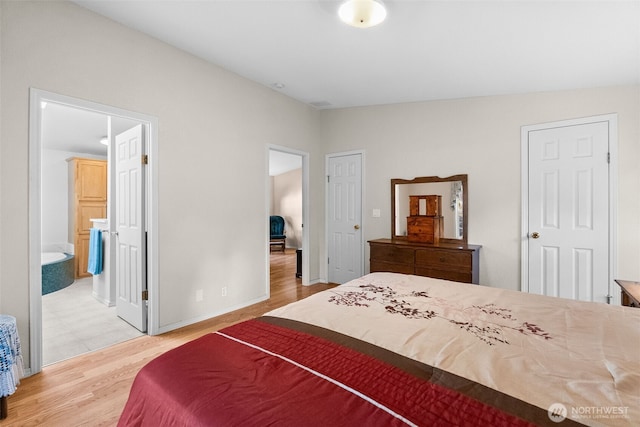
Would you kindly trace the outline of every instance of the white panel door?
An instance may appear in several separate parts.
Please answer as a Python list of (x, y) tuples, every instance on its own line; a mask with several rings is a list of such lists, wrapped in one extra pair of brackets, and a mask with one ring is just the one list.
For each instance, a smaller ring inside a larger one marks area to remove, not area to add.
[(529, 292), (586, 301), (608, 302), (609, 288), (609, 135), (608, 122), (599, 122), (531, 131), (528, 135), (529, 182), (528, 275)]
[(361, 223), (362, 185), (362, 156), (358, 154), (329, 157), (328, 174), (329, 185), (328, 204), (328, 267), (328, 281), (341, 284), (363, 275), (363, 256)]
[(116, 178), (116, 253), (116, 303), (117, 315), (144, 333), (147, 328), (147, 307), (142, 295), (147, 288), (146, 283), (146, 246), (144, 216), (144, 180), (143, 161), (144, 149), (143, 126), (139, 125), (115, 137)]

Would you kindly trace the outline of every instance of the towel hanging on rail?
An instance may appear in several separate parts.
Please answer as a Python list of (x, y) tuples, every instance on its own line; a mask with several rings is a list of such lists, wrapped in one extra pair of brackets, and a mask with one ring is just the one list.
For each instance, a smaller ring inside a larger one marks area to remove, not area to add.
[(87, 271), (92, 274), (95, 275), (101, 274), (103, 270), (103, 255), (102, 232), (100, 229), (95, 228), (91, 228), (90, 231), (89, 252), (88, 263)]

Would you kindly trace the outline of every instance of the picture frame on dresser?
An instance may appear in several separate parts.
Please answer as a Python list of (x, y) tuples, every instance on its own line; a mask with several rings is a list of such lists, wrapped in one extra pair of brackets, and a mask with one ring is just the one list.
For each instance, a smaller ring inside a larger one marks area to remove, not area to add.
[[(435, 176), (418, 177), (411, 179), (391, 178), (391, 238), (386, 238), (370, 240), (370, 272), (391, 272), (417, 275), (475, 284), (479, 284), (479, 257), (481, 246), (468, 244), (468, 178), (466, 173), (442, 178)], [(425, 233), (415, 233), (415, 224), (423, 224), (428, 218), (434, 218), (440, 227), (428, 228)], [(437, 200), (438, 209), (434, 212), (429, 208), (420, 208), (415, 204), (421, 200)], [(428, 232), (436, 233), (430, 239)]]

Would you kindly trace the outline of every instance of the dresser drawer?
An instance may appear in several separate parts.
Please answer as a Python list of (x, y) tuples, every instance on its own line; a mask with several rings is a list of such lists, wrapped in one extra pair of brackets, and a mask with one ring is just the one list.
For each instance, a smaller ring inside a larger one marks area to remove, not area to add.
[(414, 264), (390, 263), (391, 262), (378, 261), (371, 259), (370, 262), (370, 272), (389, 272), (407, 274), (414, 274)]
[(370, 247), (370, 258), (371, 262), (376, 261), (383, 261), (393, 263), (414, 264), (415, 260), (414, 254), (415, 252), (412, 248), (408, 248), (386, 245), (378, 245), (372, 244)]
[(370, 272), (392, 272), (431, 277), (459, 282), (473, 283), (477, 284), (479, 280), (479, 252), (481, 245), (461, 245), (449, 242), (434, 244), (415, 243), (406, 240), (402, 241), (389, 239), (370, 240)]
[(469, 283), (473, 283), (473, 275), (471, 270), (459, 270), (455, 271), (451, 270), (442, 270), (424, 267), (421, 267), (416, 265), (415, 270), (416, 275), (448, 280), (459, 282)]
[(441, 250), (437, 249), (417, 249), (415, 255), (415, 262), (417, 266), (428, 266), (437, 268), (450, 270), (453, 269), (460, 269), (471, 270), (472, 266), (472, 255), (470, 252)]
[(434, 217), (419, 216), (415, 217), (407, 217), (407, 238), (409, 242), (432, 243), (437, 243), (440, 238), (440, 226), (441, 222), (439, 217)]

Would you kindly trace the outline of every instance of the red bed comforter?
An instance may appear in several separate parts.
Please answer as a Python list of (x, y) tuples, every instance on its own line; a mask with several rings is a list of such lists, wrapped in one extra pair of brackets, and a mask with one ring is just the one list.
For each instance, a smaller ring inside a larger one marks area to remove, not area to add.
[[(377, 426), (412, 425), (431, 426), (446, 425), (519, 426), (541, 424), (558, 425), (551, 422), (546, 411), (478, 384), (344, 335), (304, 323), (273, 317), (264, 317), (238, 324), (200, 338), (164, 354), (146, 365), (136, 377), (127, 403), (119, 421), (119, 426)], [(564, 425), (572, 424), (572, 420), (565, 420)]]

